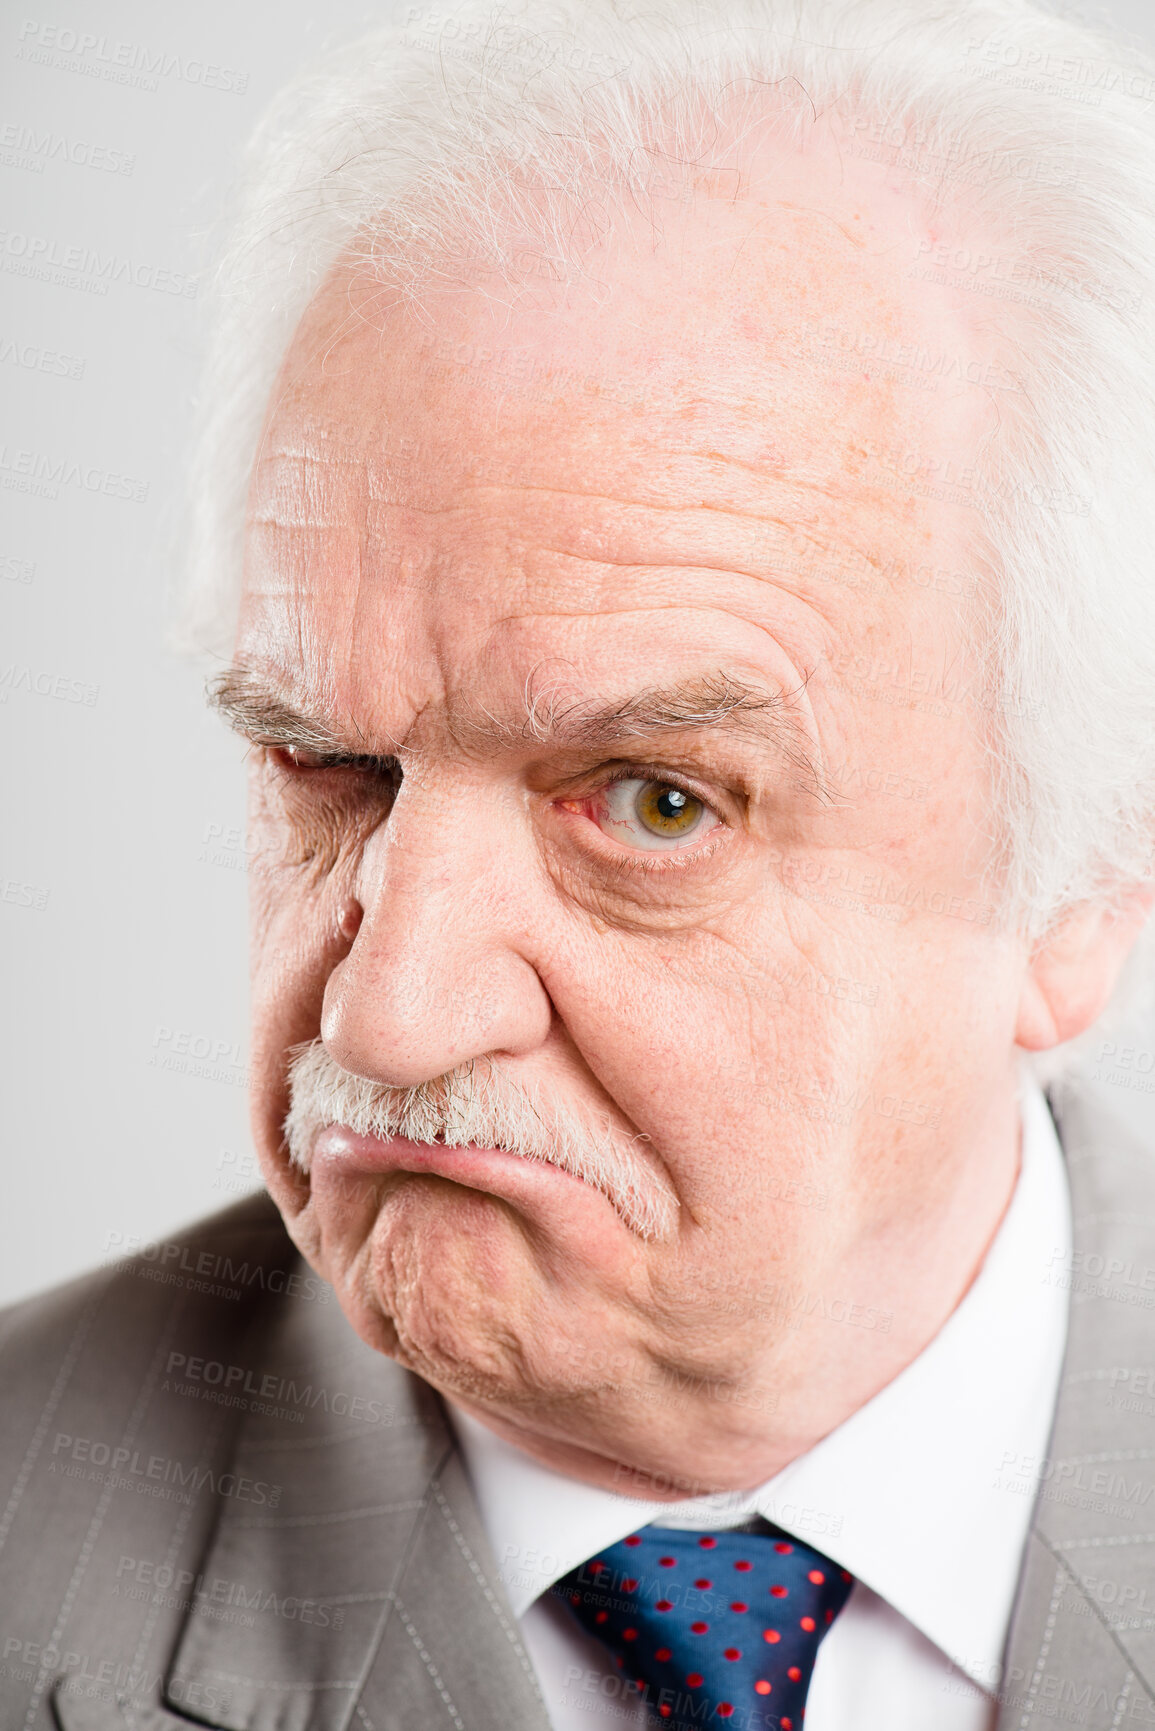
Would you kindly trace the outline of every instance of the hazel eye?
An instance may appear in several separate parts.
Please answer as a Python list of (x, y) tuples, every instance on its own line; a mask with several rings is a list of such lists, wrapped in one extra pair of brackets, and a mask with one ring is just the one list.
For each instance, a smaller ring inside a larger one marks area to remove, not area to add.
[(668, 851), (700, 840), (721, 821), (715, 812), (694, 794), (676, 784), (650, 779), (629, 778), (613, 782), (602, 788), (592, 802), (591, 815), (605, 833), (631, 847)]
[(635, 813), (645, 827), (660, 835), (679, 837), (691, 833), (698, 823), (705, 807), (696, 797), (679, 788), (658, 783), (645, 783), (633, 802)]

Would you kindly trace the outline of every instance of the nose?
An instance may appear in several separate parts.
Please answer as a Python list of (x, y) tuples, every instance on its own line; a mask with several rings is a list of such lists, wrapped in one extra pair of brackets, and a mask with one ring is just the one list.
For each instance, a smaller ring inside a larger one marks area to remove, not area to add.
[(362, 857), (355, 893), (363, 913), (351, 946), (326, 983), (321, 1029), (323, 1041), (334, 1060), (351, 1073), (395, 1087), (415, 1086), (486, 1054), (519, 1056), (546, 1043), (553, 1015), (551, 1001), (533, 963), (533, 885), (537, 877), (532, 838), (527, 834), (520, 802), (488, 799), (477, 791), (421, 790), (406, 782), (386, 823), (371, 838)]

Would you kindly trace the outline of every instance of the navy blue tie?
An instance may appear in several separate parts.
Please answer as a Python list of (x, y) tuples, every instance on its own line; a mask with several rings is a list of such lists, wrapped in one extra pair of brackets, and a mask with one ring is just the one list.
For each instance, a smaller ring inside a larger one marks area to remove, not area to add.
[(799, 1731), (819, 1644), (850, 1595), (854, 1577), (829, 1559), (780, 1530), (706, 1533), (649, 1525), (610, 1546), (557, 1582), (553, 1589), (586, 1631), (600, 1639), (656, 1718), (671, 1731), (702, 1731), (702, 1726), (729, 1719), (735, 1728)]

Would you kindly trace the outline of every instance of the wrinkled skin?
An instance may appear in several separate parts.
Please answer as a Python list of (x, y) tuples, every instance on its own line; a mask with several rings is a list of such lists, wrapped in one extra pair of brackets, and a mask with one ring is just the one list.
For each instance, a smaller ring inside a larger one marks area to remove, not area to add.
[[(660, 246), (643, 223), (619, 233), (575, 282), (533, 279), (513, 301), (491, 278), (428, 292), (423, 322), (354, 269), (336, 272), (305, 315), (284, 367), (253, 482), (238, 665), (335, 730), (351, 753), (401, 759), (399, 774), (258, 747), (253, 756), (255, 1125), (264, 1171), (295, 1239), (362, 1335), (540, 1458), (590, 1481), (670, 1495), (760, 1483), (869, 1399), (927, 1344), (968, 1289), (1018, 1174), (1017, 1045), (1044, 1046), (1077, 1030), (1103, 1003), (1132, 931), (1089, 910), (1060, 947), (1034, 953), (998, 926), (978, 876), (991, 826), (984, 738), (991, 718), (974, 649), (984, 577), (973, 508), (902, 479), (905, 453), (970, 470), (998, 437), (998, 393), (961, 381), (923, 390), (844, 356), (829, 332), (874, 332), (959, 356), (990, 358), (964, 297), (904, 279), (928, 220), (870, 164), (841, 164), (818, 144), (733, 198), (705, 191), (668, 212)], [(677, 1227), (645, 1240), (598, 1191), (549, 1166), (449, 1149), (385, 1174), (317, 1159), (309, 1179), (290, 1167), (282, 1141), (287, 1048), (318, 1036), (347, 1071), (404, 1087), (491, 1055), (517, 1080), (607, 1114), (678, 1197)], [(526, 720), (721, 672), (777, 694), (781, 741), (742, 727), (676, 730), (579, 751), (538, 738)], [(689, 842), (647, 849), (606, 825), (601, 789), (624, 765), (639, 783), (670, 775), (708, 809)]]

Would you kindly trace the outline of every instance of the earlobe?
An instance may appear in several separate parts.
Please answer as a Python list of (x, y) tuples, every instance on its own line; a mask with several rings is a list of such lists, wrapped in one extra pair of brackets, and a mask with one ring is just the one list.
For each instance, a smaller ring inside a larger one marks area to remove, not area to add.
[(1119, 905), (1084, 904), (1075, 909), (1039, 943), (1032, 956), (1022, 990), (1015, 1033), (1016, 1044), (1030, 1051), (1044, 1051), (1075, 1038), (1093, 1024), (1106, 1006), (1129, 954), (1139, 936), (1155, 901), (1155, 885), (1134, 891)]

